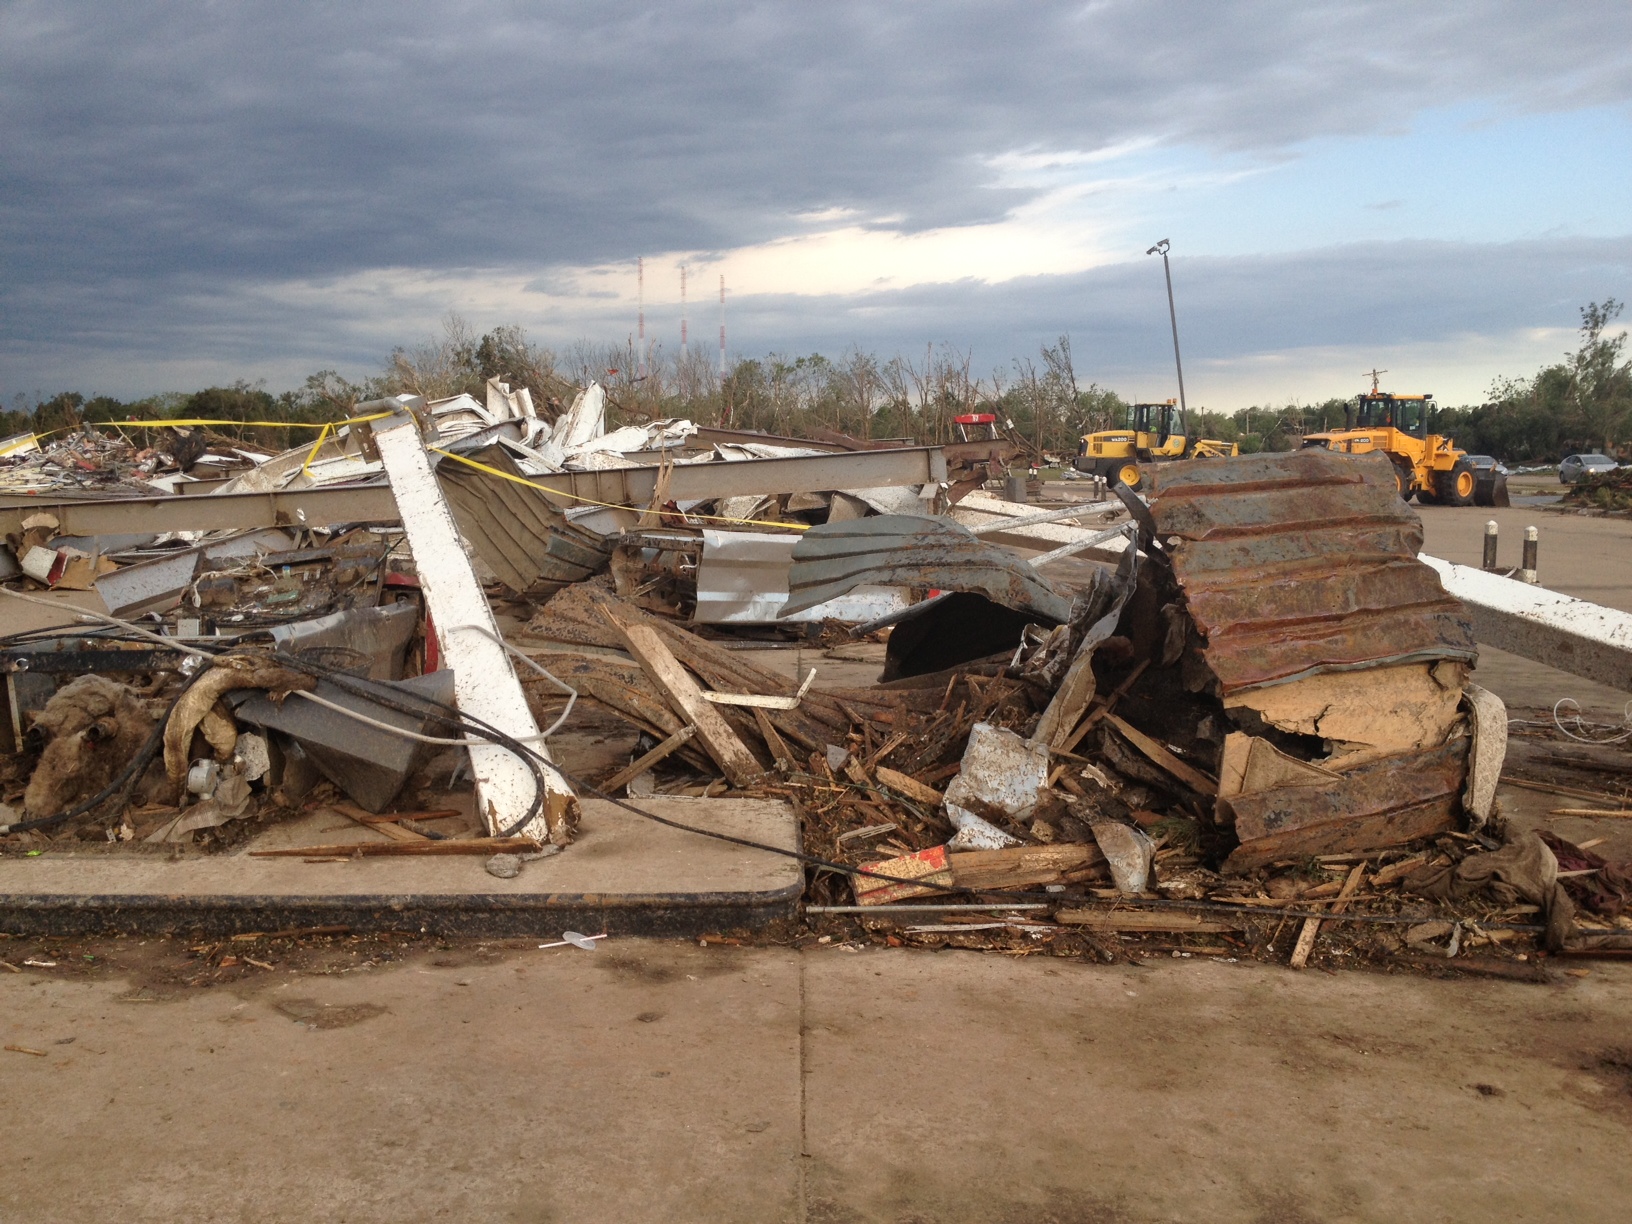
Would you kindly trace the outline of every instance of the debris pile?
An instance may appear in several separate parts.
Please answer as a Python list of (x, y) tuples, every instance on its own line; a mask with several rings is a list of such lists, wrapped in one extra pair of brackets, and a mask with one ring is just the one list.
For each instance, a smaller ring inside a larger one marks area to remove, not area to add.
[(86, 424), (49, 441), (28, 433), (0, 440), (0, 496), (23, 494), (84, 494), (144, 496), (175, 492), (182, 484), (220, 482), (269, 460), (271, 453), (253, 445), (211, 433), (200, 427), (176, 426), (156, 429), (134, 420), (124, 427), (153, 437), (150, 445), (140, 446), (117, 425), (98, 427)]
[[(0, 507), (18, 566), (0, 599), (43, 620), (0, 640), (11, 703), (7, 843), (35, 848), (71, 839), (223, 849), (320, 806), (369, 839), (259, 844), (251, 856), (492, 855), (493, 876), (524, 879), (523, 862), (570, 847), (583, 818), (578, 799), (600, 796), (641, 814), (643, 797), (782, 799), (797, 815), (812, 920), (886, 941), (1117, 957), (1133, 946), (1311, 959), (1321, 933), (1332, 956), (1516, 954), (1632, 939), (1627, 872), (1564, 840), (1503, 831), (1494, 796), (1508, 737), (1502, 703), (1468, 680), (1477, 650), (1461, 607), (1418, 556), (1422, 534), (1385, 458), (1303, 452), (1164, 464), (1148, 472), (1146, 493), (1038, 507), (994, 497), (1014, 448), (1004, 440), (892, 448), (736, 434), (671, 419), (607, 429), (605, 394), (593, 384), (565, 408), (491, 381), (485, 399), (376, 401), (312, 444), (252, 464), (191, 504), (240, 516), (237, 528), (189, 529), (185, 505), (147, 536), (67, 535), (77, 501)], [(47, 599), (65, 587), (100, 599), (99, 608)], [(597, 754), (562, 745), (574, 735), (618, 745)], [(860, 656), (879, 671), (839, 683)], [(704, 807), (690, 830), (713, 836)]]
[(1632, 511), (1632, 466), (1623, 466), (1601, 472), (1585, 473), (1573, 484), (1565, 489), (1562, 499), (1564, 505), (1580, 509), (1622, 513)]

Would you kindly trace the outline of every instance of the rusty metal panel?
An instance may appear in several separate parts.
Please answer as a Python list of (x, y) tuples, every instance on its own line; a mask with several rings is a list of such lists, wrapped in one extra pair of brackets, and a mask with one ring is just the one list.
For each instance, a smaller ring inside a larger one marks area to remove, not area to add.
[(1152, 517), (1193, 619), (1205, 639), (1203, 654), (1226, 694), (1319, 673), (1410, 661), (1475, 660), (1476, 650), (1468, 621), (1459, 601), (1446, 593), (1435, 571), (1417, 559), (1422, 539), (1420, 520), (1396, 493), (1393, 466), (1384, 455), (1347, 456), (1311, 448), (1290, 453), (1172, 463), (1150, 468)]
[[(515, 590), (545, 594), (590, 577), (604, 568), (610, 557), (612, 541), (568, 522), (543, 492), (522, 484), (496, 478), (464, 465), (445, 463), (438, 466), (438, 480), (463, 535), (503, 583)], [(471, 456), (488, 467), (514, 475), (523, 475), (503, 446), (493, 445)]]
[(1060, 624), (1070, 616), (1071, 597), (1055, 589), (1011, 549), (983, 541), (961, 525), (942, 518), (905, 515), (883, 515), (812, 527), (795, 545), (789, 577), (790, 599), (780, 612), (784, 616), (825, 602), (862, 585), (912, 587), (982, 593), (1001, 605)]
[(1226, 861), (1226, 871), (1247, 870), (1273, 861), (1341, 850), (1360, 851), (1397, 844), (1454, 827), (1460, 804), (1470, 740), (1457, 737), (1436, 748), (1391, 756), (1357, 767), (1333, 782), (1304, 786), (1283, 786), (1219, 801), (1232, 817), (1241, 844)]

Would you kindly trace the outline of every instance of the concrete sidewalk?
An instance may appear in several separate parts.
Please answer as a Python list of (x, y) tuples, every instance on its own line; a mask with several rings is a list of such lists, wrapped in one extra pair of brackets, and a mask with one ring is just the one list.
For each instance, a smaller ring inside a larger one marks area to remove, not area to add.
[(160, 940), (62, 944), (12, 938), (0, 944), (5, 960), (58, 958), (57, 966), (0, 974), (0, 1042), (45, 1053), (0, 1052), (0, 1128), (8, 1158), (0, 1205), (4, 1221), (745, 1221), (908, 1222), (1617, 1220), (1624, 1217), (1625, 1157), (1632, 1134), (1632, 1043), (1625, 1035), (1632, 966), (1593, 963), (1551, 985), (1329, 973), (1195, 959), (1108, 968), (1042, 958), (824, 947), (801, 952), (613, 939), (593, 951), (468, 943), (416, 947), (387, 965), (341, 942), (324, 960), (274, 966), (215, 989), (179, 985), (186, 949)]

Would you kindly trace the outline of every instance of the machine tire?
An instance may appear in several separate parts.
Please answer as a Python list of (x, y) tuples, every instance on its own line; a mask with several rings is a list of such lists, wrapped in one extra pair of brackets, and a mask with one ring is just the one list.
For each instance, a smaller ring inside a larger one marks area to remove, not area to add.
[(1409, 469), (1403, 467), (1398, 463), (1393, 464), (1397, 495), (1404, 501), (1409, 502), (1412, 494), (1411, 480), (1408, 474)]
[(1123, 483), (1132, 491), (1138, 491), (1142, 484), (1142, 477), (1137, 462), (1130, 460), (1113, 465), (1110, 478), (1114, 477), (1113, 483)]
[(1477, 470), (1465, 459), (1458, 459), (1450, 471), (1435, 473), (1435, 491), (1440, 504), (1462, 507), (1474, 504), (1476, 490), (1478, 485)]

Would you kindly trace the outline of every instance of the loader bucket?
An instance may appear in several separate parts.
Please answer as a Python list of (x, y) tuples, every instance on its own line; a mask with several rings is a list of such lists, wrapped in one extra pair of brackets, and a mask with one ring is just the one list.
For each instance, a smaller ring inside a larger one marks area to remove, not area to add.
[(1497, 472), (1492, 468), (1480, 473), (1474, 494), (1474, 501), (1477, 506), (1498, 507), (1506, 507), (1510, 506), (1506, 475)]

